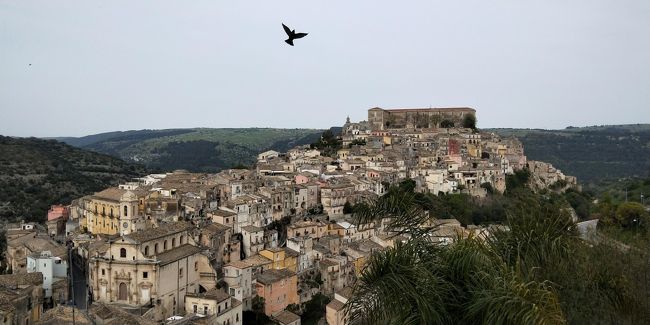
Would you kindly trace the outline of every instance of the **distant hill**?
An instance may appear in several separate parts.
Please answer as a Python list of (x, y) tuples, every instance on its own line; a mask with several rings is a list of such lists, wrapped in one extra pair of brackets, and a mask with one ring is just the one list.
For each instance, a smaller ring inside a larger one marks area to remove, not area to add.
[(323, 130), (311, 129), (236, 128), (196, 128), (187, 129), (143, 130), (105, 133), (76, 138), (68, 137), (56, 139), (78, 147), (114, 156), (127, 161), (141, 163), (147, 166), (164, 170), (184, 169), (195, 172), (215, 172), (238, 165), (250, 165), (255, 162), (258, 153), (271, 149), (283, 152), (298, 145), (309, 144), (319, 140)]
[(526, 156), (531, 160), (539, 160), (551, 163), (566, 174), (577, 176), (580, 183), (587, 185), (593, 185), (604, 179), (614, 179), (632, 177), (648, 177), (650, 173), (650, 124), (635, 124), (633, 125), (619, 125), (580, 127), (571, 127), (561, 130), (521, 129), (483, 129), (483, 131), (491, 131), (505, 137), (510, 136), (515, 136), (521, 140), (524, 145)]
[(12, 220), (16, 217), (24, 216), (28, 221), (44, 221), (50, 205), (60, 203), (68, 203), (72, 200), (138, 176), (142, 176), (148, 172), (143, 166), (126, 162), (110, 156), (76, 148), (58, 141), (33, 138), (16, 138), (0, 136), (0, 218)]

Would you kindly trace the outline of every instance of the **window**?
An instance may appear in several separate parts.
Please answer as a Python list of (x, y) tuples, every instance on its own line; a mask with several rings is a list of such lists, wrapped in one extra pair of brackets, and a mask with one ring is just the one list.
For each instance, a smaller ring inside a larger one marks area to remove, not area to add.
[(204, 313), (202, 314), (207, 315), (208, 311), (208, 307), (207, 306), (204, 306), (203, 310), (204, 308)]
[(198, 306), (197, 305), (193, 305), (193, 312), (196, 313), (197, 313), (198, 309)]
[(163, 244), (163, 250), (167, 250), (167, 240), (165, 240)]
[(102, 207), (102, 215), (105, 215), (105, 207)]
[(128, 215), (128, 210), (126, 204), (124, 207), (124, 217), (127, 217)]
[(221, 311), (221, 305), (218, 305), (218, 313), (222, 312)]
[(184, 236), (180, 235), (182, 236), (180, 236), (179, 245), (183, 245), (184, 240)]
[(142, 277), (146, 279), (147, 277), (148, 279), (148, 272), (143, 272), (142, 275)]
[(196, 262), (195, 261), (194, 266), (195, 271), (198, 271), (198, 262)]
[(183, 268), (180, 268), (179, 271), (179, 277), (181, 277), (182, 279), (183, 275)]
[(154, 247), (155, 253), (158, 253), (159, 252), (158, 247), (158, 243), (155, 243)]
[(144, 255), (148, 256), (149, 254), (149, 247), (147, 246), (145, 246), (144, 253)]
[(126, 258), (126, 250), (125, 248), (121, 248), (120, 251), (120, 257), (125, 258)]
[(172, 248), (174, 248), (176, 243), (176, 239), (174, 238), (172, 238), (171, 245)]
[(101, 273), (103, 277), (105, 274), (105, 269), (101, 269)]

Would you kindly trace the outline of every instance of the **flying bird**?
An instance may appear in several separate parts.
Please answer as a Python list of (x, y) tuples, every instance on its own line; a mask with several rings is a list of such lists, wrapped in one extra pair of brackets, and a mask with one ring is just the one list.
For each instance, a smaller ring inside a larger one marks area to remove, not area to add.
[(286, 25), (282, 24), (284, 30), (288, 36), (288, 39), (284, 41), (291, 46), (294, 46), (293, 41), (295, 39), (299, 39), (309, 34), (307, 33), (296, 33), (295, 30), (290, 30)]

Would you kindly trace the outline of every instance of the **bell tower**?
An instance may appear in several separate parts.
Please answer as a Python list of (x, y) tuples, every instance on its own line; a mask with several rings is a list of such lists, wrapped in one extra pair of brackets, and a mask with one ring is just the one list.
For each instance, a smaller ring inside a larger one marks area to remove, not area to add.
[(127, 191), (121, 196), (120, 201), (120, 211), (119, 226), (118, 226), (120, 235), (126, 235), (132, 232), (136, 231), (136, 223), (138, 220), (139, 213), (138, 208), (138, 199), (136, 195), (131, 191)]

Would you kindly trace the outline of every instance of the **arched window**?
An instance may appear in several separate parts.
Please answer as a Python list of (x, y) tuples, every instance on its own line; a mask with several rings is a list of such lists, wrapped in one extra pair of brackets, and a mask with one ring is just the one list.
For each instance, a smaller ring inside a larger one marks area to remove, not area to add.
[(124, 207), (124, 217), (127, 217), (128, 215), (128, 210), (126, 204)]
[(183, 245), (184, 240), (184, 236), (182, 235), (180, 236), (179, 245)]
[(102, 215), (105, 215), (105, 207), (102, 207)]
[(113, 217), (113, 208), (111, 208), (110, 211), (110, 216)]
[(171, 245), (172, 248), (174, 248), (176, 243), (176, 239), (174, 238), (172, 238)]
[(145, 246), (144, 250), (144, 254), (145, 256), (149, 256), (149, 247), (147, 246)]
[(126, 250), (125, 248), (121, 248), (120, 251), (120, 257), (125, 258), (126, 258)]
[(155, 244), (154, 248), (156, 255), (159, 251), (158, 247), (159, 249), (158, 243), (155, 243)]
[(163, 244), (163, 250), (167, 250), (167, 240), (165, 240)]

